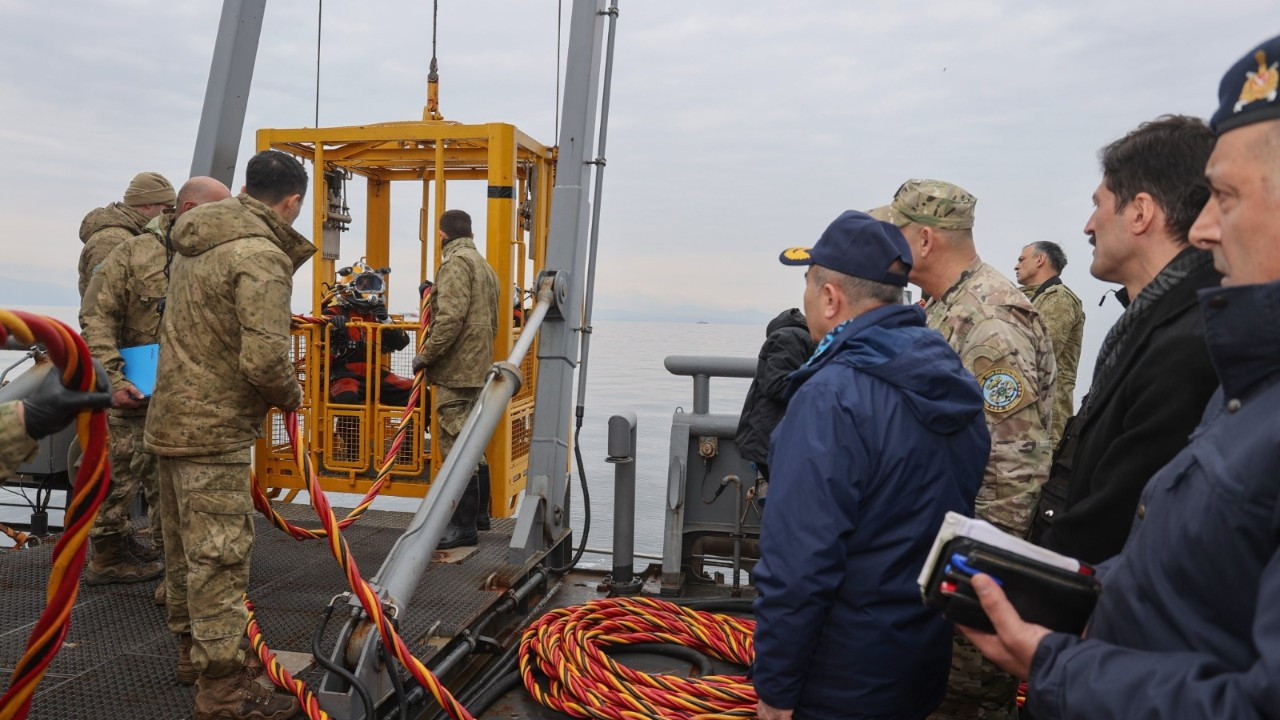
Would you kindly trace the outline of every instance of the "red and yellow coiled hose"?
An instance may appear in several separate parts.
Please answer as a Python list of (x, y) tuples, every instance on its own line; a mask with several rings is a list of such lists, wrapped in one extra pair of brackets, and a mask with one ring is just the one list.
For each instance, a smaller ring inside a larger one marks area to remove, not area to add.
[[(23, 720), (27, 717), (35, 690), (58, 651), (69, 628), (70, 615), (78, 594), (80, 574), (84, 564), (88, 534), (110, 483), (107, 453), (107, 424), (105, 411), (85, 409), (77, 415), (76, 424), (82, 455), (81, 465), (65, 512), (63, 533), (54, 548), (45, 606), (28, 640), (27, 648), (14, 669), (9, 689), (0, 698), (0, 720)], [(99, 388), (87, 346), (80, 336), (60, 321), (19, 311), (0, 310), (0, 346), (11, 337), (26, 345), (43, 345), (66, 387), (85, 392), (105, 392), (108, 388)]]

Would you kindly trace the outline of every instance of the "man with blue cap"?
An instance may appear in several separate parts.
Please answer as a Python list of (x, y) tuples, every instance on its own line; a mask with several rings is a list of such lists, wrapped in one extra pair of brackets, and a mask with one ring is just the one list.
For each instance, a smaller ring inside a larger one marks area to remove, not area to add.
[(762, 522), (760, 558), (753, 575), (757, 586), (754, 677), (760, 718), (924, 718), (943, 700), (950, 663), (952, 626), (922, 602), (915, 582), (943, 516), (948, 510), (970, 515), (991, 447), (978, 386), (940, 334), (926, 326), (922, 308), (900, 304), (912, 263), (910, 250), (897, 226), (851, 210), (833, 221), (812, 248), (790, 248), (781, 254), (783, 264), (808, 266), (803, 303), (810, 334), (819, 345), (810, 360), (788, 378), (786, 414), (772, 436), (770, 499)]
[(1211, 197), (1189, 232), (1192, 245), (1210, 251), (1223, 282), (1199, 292), (1208, 349), (1221, 383), (1186, 447), (1149, 480), (1136, 511), (1133, 528), (1122, 553), (1099, 568), (1104, 589), (1083, 639), (1024, 622), (992, 579), (978, 575), (973, 584), (997, 632), (964, 631), (985, 655), (1010, 672), (1029, 679), (1028, 706), (1038, 720), (1061, 718), (1276, 718), (1280, 712), (1280, 414), (1280, 97), (1280, 36), (1251, 49), (1223, 78), (1211, 127), (1219, 135), (1205, 173)]

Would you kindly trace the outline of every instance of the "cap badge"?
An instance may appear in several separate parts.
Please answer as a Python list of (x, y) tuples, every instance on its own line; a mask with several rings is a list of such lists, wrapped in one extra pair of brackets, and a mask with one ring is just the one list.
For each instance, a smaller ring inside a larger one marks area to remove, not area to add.
[(1017, 407), (1023, 393), (1023, 383), (1013, 370), (998, 368), (987, 371), (979, 378), (979, 382), (985, 408), (990, 412), (999, 413), (1007, 412)]
[(1264, 51), (1260, 49), (1255, 54), (1255, 58), (1258, 64), (1257, 72), (1250, 71), (1246, 73), (1246, 77), (1238, 100), (1234, 106), (1233, 111), (1238, 113), (1247, 105), (1256, 101), (1265, 99), (1269, 102), (1275, 101), (1277, 97), (1277, 89), (1280, 85), (1280, 63), (1274, 62), (1268, 67), (1266, 63), (1266, 56)]

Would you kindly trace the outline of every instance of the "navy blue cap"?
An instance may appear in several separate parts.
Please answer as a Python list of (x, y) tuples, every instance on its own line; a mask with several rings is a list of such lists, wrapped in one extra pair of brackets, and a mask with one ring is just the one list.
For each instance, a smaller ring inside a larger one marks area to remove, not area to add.
[(1219, 135), (1236, 128), (1253, 123), (1280, 118), (1280, 35), (1263, 43), (1243, 57), (1228, 70), (1221, 81), (1219, 91), (1219, 107), (1210, 121), (1210, 127)]
[(782, 251), (779, 260), (786, 265), (818, 265), (848, 275), (884, 284), (905, 287), (908, 283), (907, 273), (894, 272), (890, 269), (896, 260), (902, 262), (908, 273), (912, 266), (912, 255), (903, 235), (896, 225), (876, 219), (863, 212), (848, 210), (830, 224), (812, 248), (796, 247)]

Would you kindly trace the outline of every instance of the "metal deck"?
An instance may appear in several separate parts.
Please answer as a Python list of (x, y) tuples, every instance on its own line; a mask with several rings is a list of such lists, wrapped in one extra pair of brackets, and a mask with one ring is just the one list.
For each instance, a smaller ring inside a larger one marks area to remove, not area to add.
[[(29, 717), (35, 720), (166, 720), (191, 717), (193, 689), (176, 684), (173, 675), (177, 657), (176, 645), (165, 625), (164, 609), (153, 604), (154, 581), (131, 585), (86, 586), (82, 583), (66, 640), (37, 690)], [(269, 647), (310, 654), (312, 637), (332, 597), (347, 590), (345, 579), (323, 541), (297, 542), (257, 517), (249, 591)], [(492, 532), (481, 533), (479, 550), (456, 563), (433, 563), (424, 575), (401, 624), (402, 636), (419, 658), (428, 661), (440, 642), (428, 643), (429, 638), (450, 638), (492, 605), (524, 569), (504, 563), (514, 520), (494, 520)], [(52, 550), (52, 543), (23, 551), (0, 552), (0, 692), (7, 688), (12, 671), (43, 606)], [(344, 533), (365, 578), (373, 575), (409, 520), (410, 513), (370, 511)], [(315, 515), (309, 506), (280, 504), (279, 513), (295, 525), (317, 526)], [(331, 648), (346, 615), (337, 612), (326, 630), (325, 649)], [(318, 683), (321, 671), (313, 668), (300, 676), (309, 683)]]

